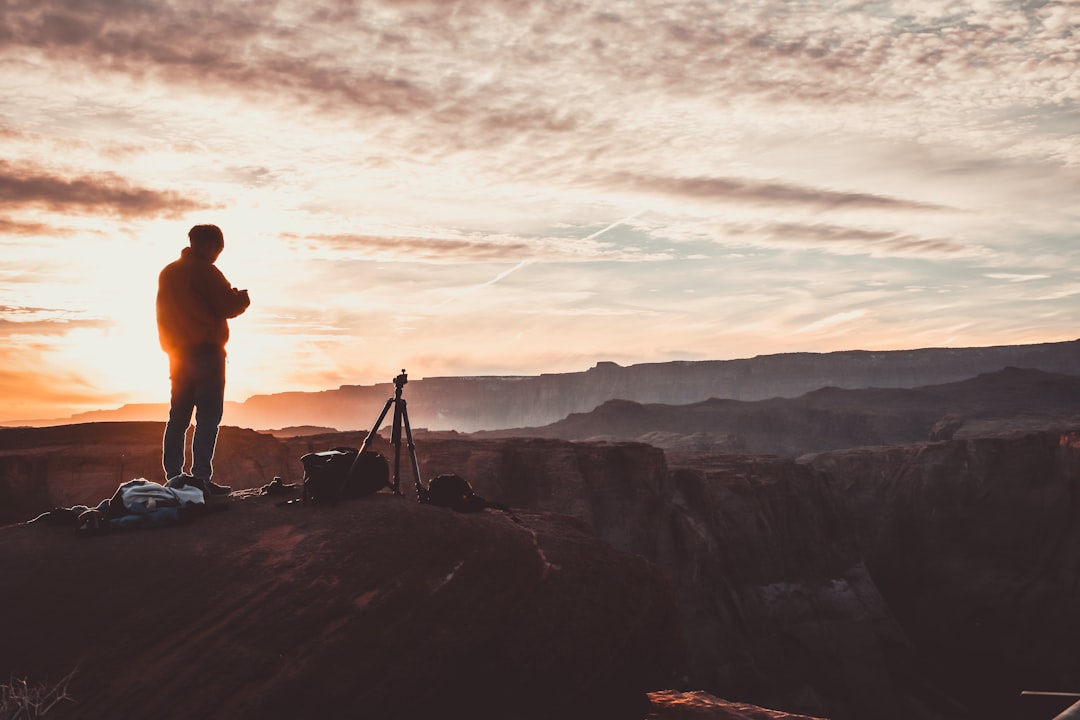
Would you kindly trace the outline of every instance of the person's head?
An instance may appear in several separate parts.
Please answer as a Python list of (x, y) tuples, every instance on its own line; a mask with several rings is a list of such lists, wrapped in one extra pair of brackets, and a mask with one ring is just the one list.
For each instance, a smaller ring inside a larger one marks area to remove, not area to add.
[(210, 262), (214, 262), (220, 254), (224, 247), (223, 233), (218, 226), (210, 224), (194, 225), (188, 233), (189, 242), (191, 247), (194, 251), (207, 258)]

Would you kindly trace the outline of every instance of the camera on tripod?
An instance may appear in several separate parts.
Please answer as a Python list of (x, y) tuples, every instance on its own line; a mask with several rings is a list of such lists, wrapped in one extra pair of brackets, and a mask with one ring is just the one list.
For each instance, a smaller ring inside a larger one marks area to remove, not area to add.
[(400, 460), (402, 439), (401, 432), (404, 427), (407, 444), (411, 459), (414, 476), (414, 483), (418, 496), (423, 490), (419, 465), (417, 458), (407, 410), (407, 402), (402, 396), (404, 385), (408, 383), (407, 371), (403, 368), (400, 374), (394, 378), (395, 392), (393, 397), (389, 398), (371, 430), (366, 437), (357, 457), (358, 458), (367, 450), (377, 433), (391, 407), (394, 407), (391, 435), (391, 443), (394, 447), (394, 456), (392, 486), (394, 494), (401, 495), (400, 486)]
[[(415, 489), (418, 502), (451, 508), (460, 512), (479, 512), (487, 508), (504, 511), (515, 522), (521, 522), (509, 506), (499, 502), (491, 502), (475, 493), (470, 483), (460, 476), (450, 473), (439, 475), (431, 479), (426, 488), (422, 481), (405, 400), (402, 396), (403, 388), (408, 381), (407, 372), (403, 369), (394, 379), (395, 393), (387, 402), (360, 449), (339, 448), (323, 453), (310, 453), (301, 458), (305, 466), (305, 503), (311, 481), (318, 479), (326, 479), (329, 472), (333, 488), (327, 492), (333, 503), (344, 496), (347, 487), (352, 487), (356, 494), (370, 494), (390, 485), (394, 494), (400, 496), (400, 461), (403, 427), (413, 468)], [(388, 462), (382, 455), (367, 451), (392, 405), (395, 409), (392, 423), (391, 442), (394, 447), (393, 482), (388, 482)], [(350, 485), (352, 478), (358, 479)]]

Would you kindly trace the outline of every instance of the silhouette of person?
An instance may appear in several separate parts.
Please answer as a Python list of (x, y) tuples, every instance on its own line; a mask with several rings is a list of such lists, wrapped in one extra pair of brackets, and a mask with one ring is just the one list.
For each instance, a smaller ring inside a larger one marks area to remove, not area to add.
[[(224, 248), (223, 232), (217, 225), (195, 225), (188, 233), (190, 247), (183, 249), (179, 259), (167, 265), (159, 274), (156, 310), (160, 344), (170, 360), (171, 395), (169, 417), (164, 433), (162, 457), (167, 484), (181, 486), (189, 484), (201, 487), (206, 495), (226, 495), (232, 488), (212, 482), (212, 463), (224, 403), (226, 343), (229, 337), (228, 320), (242, 314), (250, 304), (248, 291), (235, 289), (214, 264)], [(196, 423), (192, 446), (191, 475), (183, 473), (186, 432), (194, 410)]]

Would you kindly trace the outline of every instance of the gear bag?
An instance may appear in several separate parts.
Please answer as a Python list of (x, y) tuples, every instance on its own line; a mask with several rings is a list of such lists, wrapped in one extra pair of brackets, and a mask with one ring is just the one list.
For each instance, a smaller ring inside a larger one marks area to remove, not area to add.
[(391, 488), (388, 460), (380, 453), (368, 451), (361, 453), (357, 448), (337, 447), (330, 450), (305, 454), (300, 459), (304, 469), (303, 502), (328, 503), (332, 505), (343, 499), (360, 497), (376, 493), (385, 488)]
[(502, 511), (506, 513), (516, 522), (520, 522), (509, 507), (500, 503), (489, 501), (475, 493), (470, 483), (460, 476), (455, 474), (442, 474), (430, 479), (427, 489), (417, 484), (418, 499), (421, 504), (429, 504), (448, 508), (465, 513), (480, 512), (488, 508)]

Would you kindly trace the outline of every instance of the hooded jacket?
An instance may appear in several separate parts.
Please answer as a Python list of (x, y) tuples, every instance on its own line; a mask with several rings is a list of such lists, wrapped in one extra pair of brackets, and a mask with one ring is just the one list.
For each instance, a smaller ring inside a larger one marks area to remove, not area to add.
[(156, 309), (159, 338), (162, 349), (171, 355), (200, 346), (213, 346), (223, 349), (229, 337), (228, 319), (238, 316), (246, 310), (250, 303), (246, 295), (231, 286), (219, 269), (205, 257), (189, 247), (183, 249), (180, 258), (164, 268), (159, 275)]

